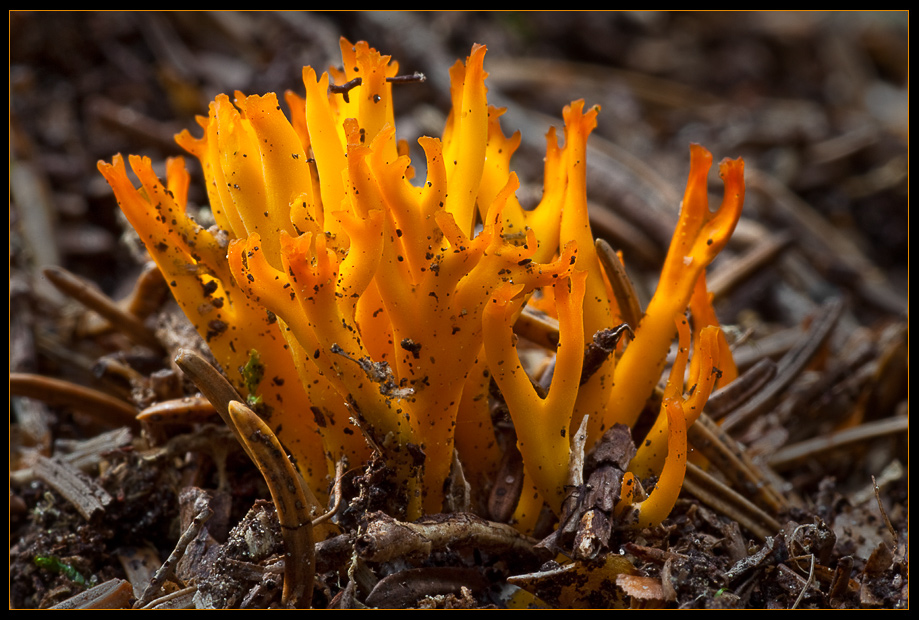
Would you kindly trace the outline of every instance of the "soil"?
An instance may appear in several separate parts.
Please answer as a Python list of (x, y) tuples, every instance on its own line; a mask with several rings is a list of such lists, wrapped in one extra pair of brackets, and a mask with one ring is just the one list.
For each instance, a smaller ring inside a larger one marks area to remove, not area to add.
[[(706, 408), (726, 432), (714, 443), (731, 446), (746, 468), (739, 479), (721, 462), (689, 479), (673, 513), (660, 527), (636, 531), (604, 511), (603, 480), (618, 474), (613, 461), (585, 458), (580, 502), (554, 535), (551, 521), (531, 539), (471, 513), (432, 515), (420, 523), (404, 524), (388, 501), (386, 464), (372, 463), (345, 476), (335, 526), (316, 526), (316, 585), (309, 603), (317, 607), (450, 607), (909, 608), (908, 424), (908, 13), (414, 12), (245, 13), (241, 12), (10, 12), (10, 607), (97, 606), (281, 607), (291, 602), (285, 587), (285, 539), (263, 478), (210, 408), (189, 404), (181, 419), (136, 421), (133, 413), (198, 393), (171, 361), (178, 347), (207, 351), (172, 304), (125, 224), (95, 162), (119, 152), (148, 155), (158, 165), (181, 152), (172, 139), (219, 93), (297, 90), (303, 65), (338, 65), (340, 36), (367, 42), (428, 79), (397, 89), (397, 126), (404, 139), (440, 133), (449, 103), (447, 68), (477, 43), (487, 44), (489, 101), (509, 108), (502, 126), (523, 136), (514, 164), (522, 180), (521, 201), (531, 205), (540, 195), (545, 133), (574, 98), (602, 107), (589, 155), (588, 190), (596, 234), (620, 250), (643, 302), (653, 288), (677, 213), (693, 141), (720, 157), (744, 157), (748, 190), (742, 222), (711, 273), (720, 321), (736, 336), (734, 354), (745, 374), (771, 359), (777, 368), (742, 401)], [(114, 304), (142, 303), (152, 344), (100, 317), (93, 303), (59, 281), (73, 276)], [(415, 534), (380, 555), (394, 529)], [(207, 202), (193, 168), (192, 203)], [(608, 441), (641, 441), (641, 424), (627, 437)], [(112, 400), (84, 399), (81, 386)], [(594, 546), (579, 556), (576, 540)]]

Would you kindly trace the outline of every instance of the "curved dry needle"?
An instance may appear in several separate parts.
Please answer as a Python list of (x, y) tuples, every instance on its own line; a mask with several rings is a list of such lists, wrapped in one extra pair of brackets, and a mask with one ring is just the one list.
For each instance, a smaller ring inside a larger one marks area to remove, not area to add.
[(234, 401), (242, 401), (243, 399), (236, 390), (222, 374), (204, 358), (193, 351), (185, 349), (179, 349), (174, 360), (176, 364), (193, 382), (203, 395), (213, 406), (224, 422), (233, 432), (237, 439), (244, 448), (248, 455), (248, 449), (238, 430), (232, 422), (228, 412), (229, 404)]
[[(243, 398), (221, 372), (203, 357), (195, 352), (185, 349), (179, 349), (174, 360), (177, 366), (194, 382), (196, 386), (212, 405), (252, 460), (257, 461), (250, 451), (249, 445), (235, 425), (229, 413), (229, 404), (235, 401), (243, 402)], [(313, 493), (300, 476), (296, 477), (315, 514), (322, 510), (322, 506)]]
[(157, 402), (143, 410), (136, 415), (138, 420), (153, 422), (196, 421), (210, 419), (216, 412), (215, 407), (208, 399), (201, 397), (184, 397)]
[(276, 508), (285, 547), (285, 573), (282, 599), (284, 604), (297, 608), (311, 605), (315, 569), (313, 527), (310, 511), (311, 503), (306, 496), (300, 477), (274, 433), (253, 411), (240, 402), (235, 400), (230, 402), (228, 408), (229, 416), (243, 441), (247, 451), (264, 477)]
[(51, 405), (70, 407), (84, 412), (103, 422), (116, 427), (125, 426), (135, 428), (139, 427), (136, 417), (137, 411), (131, 404), (101, 391), (64, 380), (28, 373), (19, 373), (11, 372), (9, 376), (9, 395), (20, 396), (36, 399)]
[(290, 461), (273, 432), (258, 416), (242, 403), (242, 398), (224, 376), (205, 359), (192, 351), (180, 349), (174, 361), (192, 380), (205, 397), (209, 400), (263, 475), (269, 487), (281, 525), (286, 551), (285, 576), (283, 601), (292, 606), (310, 605), (315, 567), (311, 517), (311, 509), (320, 505)]
[[(235, 401), (243, 402), (243, 398), (223, 375), (203, 357), (192, 351), (180, 348), (174, 360), (177, 366), (194, 382), (196, 386), (212, 405), (253, 461), (256, 461), (249, 449), (248, 445), (233, 422), (229, 414), (229, 404)], [(312, 510), (317, 513), (323, 508), (305, 482), (298, 476), (300, 484)]]

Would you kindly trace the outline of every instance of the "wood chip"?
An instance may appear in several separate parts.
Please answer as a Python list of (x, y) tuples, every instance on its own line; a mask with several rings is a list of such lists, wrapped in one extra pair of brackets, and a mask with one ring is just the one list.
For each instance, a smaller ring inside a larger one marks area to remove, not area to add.
[(426, 558), (435, 551), (450, 548), (472, 548), (504, 554), (513, 553), (523, 558), (537, 559), (538, 553), (534, 546), (536, 541), (522, 534), (510, 525), (491, 522), (471, 514), (433, 515), (412, 523), (399, 521), (381, 512), (377, 512), (369, 516), (367, 525), (354, 545), (357, 553), (367, 561), (384, 562), (399, 558), (409, 559), (413, 557)]
[(33, 467), (34, 474), (60, 494), (65, 500), (72, 504), (83, 517), (88, 520), (103, 512), (112, 500), (111, 496), (100, 486), (87, 479), (77, 470), (72, 466), (55, 459), (39, 455)]
[(656, 578), (637, 575), (621, 574), (616, 577), (616, 585), (622, 589), (628, 596), (644, 600), (656, 600), (660, 601), (667, 600), (674, 600), (667, 598), (663, 586), (660, 580)]
[(50, 609), (129, 609), (129, 603), (133, 595), (131, 584), (127, 581), (120, 579), (111, 579), (55, 605)]

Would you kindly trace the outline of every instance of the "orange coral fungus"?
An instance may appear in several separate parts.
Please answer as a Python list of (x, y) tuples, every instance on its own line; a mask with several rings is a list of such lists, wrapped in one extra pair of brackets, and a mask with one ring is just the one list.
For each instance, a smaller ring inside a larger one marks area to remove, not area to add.
[[(310, 66), (303, 69), (305, 97), (287, 92), (288, 118), (274, 96), (219, 95), (199, 122), (204, 135), (179, 134), (176, 141), (201, 162), (215, 226), (205, 229), (185, 213), (189, 179), (180, 158), (169, 162), (165, 184), (155, 177), (149, 159), (129, 158), (141, 186), (133, 186), (122, 157), (98, 164), (127, 216), (172, 287), (173, 294), (238, 390), (248, 398), (294, 458), (308, 485), (322, 498), (334, 463), (343, 458), (358, 466), (376, 449), (395, 474), (409, 518), (443, 510), (445, 481), (458, 466), (475, 489), (485, 492), (503, 454), (491, 422), (489, 401), (499, 392), (513, 419), (527, 485), (516, 517), (524, 528), (544, 503), (558, 514), (564, 501), (572, 433), (586, 416), (591, 442), (616, 422), (633, 425), (652, 393), (679, 324), (680, 347), (658, 420), (633, 470), (641, 475), (661, 474), (657, 488), (635, 510), (638, 524), (658, 523), (669, 512), (681, 487), (686, 455), (686, 426), (698, 416), (714, 384), (714, 368), (730, 366), (704, 287), (704, 269), (727, 242), (739, 215), (743, 197), (742, 162), (722, 163), (726, 199), (717, 213), (708, 212), (705, 180), (712, 158), (702, 147), (692, 146), (690, 179), (678, 225), (656, 293), (625, 351), (612, 351), (586, 373), (585, 350), (597, 334), (617, 328), (622, 318), (596, 250), (588, 219), (585, 172), (586, 145), (600, 109), (577, 101), (564, 109), (564, 143), (548, 131), (544, 196), (534, 208), (526, 211), (514, 196), (519, 184), (509, 165), (520, 135), (504, 136), (499, 121), (503, 111), (487, 105), (483, 45), (450, 70), (453, 107), (441, 139), (422, 137), (425, 178), (415, 182), (407, 145), (396, 140), (391, 89), (398, 65), (365, 44), (341, 41), (344, 69), (318, 75)], [(534, 294), (559, 323), (554, 373), (546, 395), (535, 389), (531, 369), (519, 356), (513, 326)], [(692, 297), (696, 344), (687, 399), (682, 396), (691, 333), (685, 316)]]
[(686, 311), (696, 283), (706, 268), (726, 244), (739, 219), (744, 197), (743, 160), (724, 160), (720, 167), (725, 186), (724, 201), (715, 213), (709, 212), (707, 192), (707, 175), (712, 162), (712, 155), (698, 144), (691, 148), (691, 168), (678, 223), (667, 254), (657, 289), (635, 333), (635, 340), (625, 351), (617, 364), (613, 392), (609, 402), (610, 409), (617, 412), (618, 421), (630, 426), (634, 424), (658, 380), (674, 333), (674, 319)]

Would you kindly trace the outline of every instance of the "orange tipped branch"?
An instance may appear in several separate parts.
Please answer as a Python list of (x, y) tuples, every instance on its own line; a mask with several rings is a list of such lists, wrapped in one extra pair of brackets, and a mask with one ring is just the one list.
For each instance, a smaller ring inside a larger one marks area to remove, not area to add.
[(615, 420), (629, 426), (634, 424), (659, 379), (674, 332), (674, 319), (686, 310), (698, 278), (727, 242), (740, 216), (744, 195), (743, 160), (724, 160), (720, 167), (725, 189), (721, 207), (713, 213), (708, 208), (706, 177), (711, 164), (711, 154), (699, 145), (691, 147), (691, 169), (679, 221), (665, 261), (658, 287), (635, 333), (635, 338), (625, 350), (617, 365), (608, 410)]
[(485, 349), (494, 378), (501, 390), (517, 429), (517, 443), (529, 476), (545, 501), (558, 513), (561, 508), (570, 457), (570, 426), (579, 384), (583, 359), (583, 299), (586, 288), (586, 272), (576, 271), (554, 285), (559, 315), (560, 336), (554, 374), (546, 398), (539, 397), (517, 355), (512, 328), (513, 321), (522, 306), (521, 286), (508, 284), (498, 290), (485, 311)]

